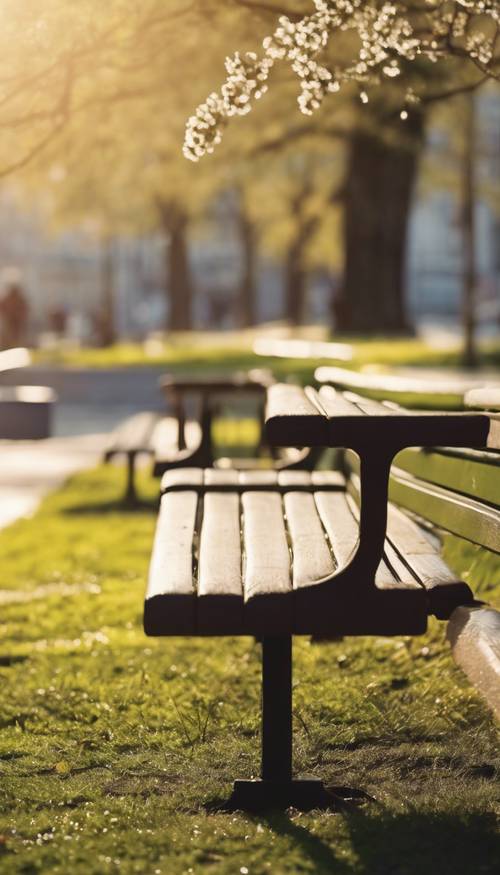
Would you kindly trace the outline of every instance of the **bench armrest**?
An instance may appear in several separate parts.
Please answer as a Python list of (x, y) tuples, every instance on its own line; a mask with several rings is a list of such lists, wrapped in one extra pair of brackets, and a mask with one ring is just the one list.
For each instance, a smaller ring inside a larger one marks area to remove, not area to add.
[(500, 448), (500, 415), (479, 413), (459, 413), (410, 411), (351, 395), (338, 393), (330, 387), (325, 387), (319, 393), (309, 387), (305, 389), (288, 384), (276, 384), (268, 389), (265, 426), (268, 443), (275, 446), (313, 446), (350, 448), (361, 452), (364, 448), (377, 449), (392, 455), (405, 447), (418, 446), (459, 446)]

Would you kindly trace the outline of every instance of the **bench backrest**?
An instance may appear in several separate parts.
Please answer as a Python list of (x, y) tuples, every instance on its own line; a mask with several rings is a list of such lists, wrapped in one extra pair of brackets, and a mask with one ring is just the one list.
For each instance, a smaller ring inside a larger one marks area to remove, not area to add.
[[(500, 511), (497, 498), (500, 494), (500, 455), (496, 453), (453, 448), (413, 449), (404, 450), (398, 455), (392, 468), (389, 486), (389, 497), (391, 501), (437, 527), (500, 554)], [(359, 461), (356, 455), (350, 451), (344, 451), (342, 458), (342, 465), (344, 472), (351, 482), (351, 492), (359, 503), (359, 490), (357, 483), (359, 472)]]

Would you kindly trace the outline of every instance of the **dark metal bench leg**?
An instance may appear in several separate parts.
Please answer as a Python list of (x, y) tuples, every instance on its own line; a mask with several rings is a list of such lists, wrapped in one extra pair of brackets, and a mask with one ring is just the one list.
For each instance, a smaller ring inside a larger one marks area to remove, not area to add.
[(138, 500), (135, 483), (135, 470), (136, 452), (131, 452), (127, 454), (127, 481), (124, 499), (124, 504), (131, 507), (137, 504)]
[(230, 808), (252, 810), (293, 807), (309, 810), (315, 808), (337, 807), (342, 800), (339, 796), (328, 792), (320, 780), (292, 779), (292, 638), (288, 636), (278, 637), (264, 637), (262, 643), (263, 654), (262, 723), (262, 776), (260, 780), (236, 780), (230, 803)]
[(284, 637), (267, 637), (262, 640), (262, 780), (274, 782), (290, 782), (292, 777), (292, 636)]

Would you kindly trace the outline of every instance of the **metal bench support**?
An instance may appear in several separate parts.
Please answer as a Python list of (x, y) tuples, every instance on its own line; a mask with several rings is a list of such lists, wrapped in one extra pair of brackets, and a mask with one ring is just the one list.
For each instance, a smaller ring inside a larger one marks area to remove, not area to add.
[(288, 782), (292, 779), (292, 636), (263, 638), (262, 644), (262, 780), (273, 782)]
[(138, 503), (138, 499), (135, 482), (135, 469), (137, 452), (132, 451), (127, 454), (127, 478), (125, 495), (123, 502), (126, 507), (135, 507)]
[(228, 805), (230, 809), (255, 810), (293, 807), (304, 810), (334, 808), (345, 804), (346, 798), (353, 799), (359, 794), (339, 787), (328, 791), (319, 779), (292, 779), (292, 636), (262, 638), (262, 777), (258, 780), (237, 780)]

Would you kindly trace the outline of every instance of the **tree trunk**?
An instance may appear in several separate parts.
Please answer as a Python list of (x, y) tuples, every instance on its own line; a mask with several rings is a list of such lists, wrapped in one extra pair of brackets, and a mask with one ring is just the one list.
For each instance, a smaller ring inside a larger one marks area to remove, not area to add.
[(305, 303), (307, 288), (307, 275), (303, 265), (303, 253), (307, 240), (303, 240), (302, 228), (300, 229), (290, 246), (286, 254), (284, 283), (285, 287), (285, 307), (286, 317), (292, 326), (298, 326), (302, 324), (305, 316)]
[[(371, 108), (371, 127), (355, 129), (351, 139), (345, 187), (344, 222), (344, 237), (345, 259), (343, 281), (333, 304), (336, 332), (375, 334), (407, 333), (409, 329), (405, 303), (406, 246), (411, 199), (424, 137), (424, 115), (420, 110), (412, 109), (406, 121), (384, 115), (382, 111)], [(379, 130), (389, 135), (383, 139), (377, 134)]]
[(474, 165), (475, 143), (475, 114), (474, 95), (466, 95), (466, 113), (464, 129), (465, 140), (462, 167), (462, 214), (461, 218), (463, 249), (463, 297), (462, 304), (464, 337), (463, 360), (464, 365), (468, 367), (475, 367), (477, 363), (477, 352), (475, 342), (476, 314), (476, 288), (477, 284), (476, 267), (475, 222), (475, 180)]
[(166, 265), (166, 289), (168, 304), (167, 329), (174, 331), (187, 331), (192, 329), (192, 313), (193, 287), (188, 254), (187, 234), (188, 216), (176, 202), (162, 202), (159, 207), (163, 227), (167, 240)]
[(114, 242), (112, 238), (105, 236), (102, 240), (102, 255), (101, 268), (102, 296), (98, 316), (97, 330), (99, 335), (98, 340), (100, 346), (105, 347), (112, 345), (116, 339), (115, 322), (115, 288), (114, 265)]
[(242, 268), (238, 300), (238, 320), (240, 327), (245, 328), (254, 326), (256, 322), (256, 298), (257, 294), (256, 273), (257, 245), (257, 234), (254, 224), (250, 221), (243, 208), (238, 211), (237, 221), (239, 237), (241, 244)]

